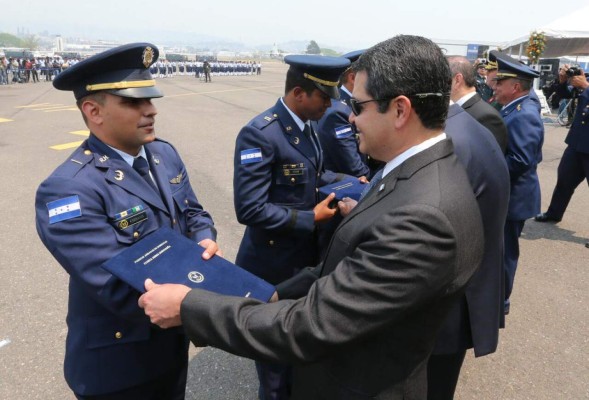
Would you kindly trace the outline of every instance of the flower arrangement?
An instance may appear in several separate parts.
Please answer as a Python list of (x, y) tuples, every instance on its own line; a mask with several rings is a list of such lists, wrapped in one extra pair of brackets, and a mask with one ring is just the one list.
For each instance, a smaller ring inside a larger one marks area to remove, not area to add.
[(546, 45), (546, 38), (544, 32), (540, 32), (534, 31), (530, 35), (526, 52), (530, 62), (530, 64), (537, 64), (541, 56), (545, 49)]

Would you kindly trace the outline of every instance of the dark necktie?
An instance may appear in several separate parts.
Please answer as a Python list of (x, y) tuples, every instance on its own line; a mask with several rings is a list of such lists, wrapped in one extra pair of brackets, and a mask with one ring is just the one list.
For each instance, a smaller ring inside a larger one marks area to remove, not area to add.
[(133, 167), (153, 189), (158, 193), (159, 193), (155, 184), (149, 173), (149, 166), (147, 160), (140, 156), (135, 158), (133, 163)]
[(310, 124), (305, 124), (304, 131), (303, 131), (305, 135), (310, 141), (311, 142), (314, 149), (315, 155), (318, 161), (319, 159), (319, 150), (315, 141), (314, 135), (312, 131)]
[(361, 201), (369, 192), (372, 188), (382, 180), (383, 173), (383, 169), (380, 169), (375, 175), (372, 180), (368, 183), (362, 192), (359, 201)]

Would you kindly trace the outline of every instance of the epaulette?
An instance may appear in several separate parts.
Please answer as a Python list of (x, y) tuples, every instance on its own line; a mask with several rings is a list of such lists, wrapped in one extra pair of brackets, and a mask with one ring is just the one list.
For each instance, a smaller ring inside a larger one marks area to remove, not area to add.
[(272, 123), (272, 122), (277, 120), (278, 116), (278, 114), (274, 113), (275, 114), (267, 113), (263, 113), (251, 121), (251, 126), (252, 126), (258, 129), (263, 129)]
[(67, 177), (72, 177), (76, 175), (84, 166), (94, 159), (94, 155), (92, 151), (82, 146), (80, 146), (71, 154), (69, 158), (56, 169), (54, 174), (57, 175)]

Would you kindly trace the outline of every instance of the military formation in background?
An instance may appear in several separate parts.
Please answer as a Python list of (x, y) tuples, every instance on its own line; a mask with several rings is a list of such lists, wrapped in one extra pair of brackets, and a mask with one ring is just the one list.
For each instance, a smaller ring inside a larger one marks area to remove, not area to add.
[(151, 74), (155, 77), (163, 78), (188, 75), (193, 75), (197, 78), (204, 78), (207, 66), (209, 67), (211, 76), (232, 76), (255, 75), (261, 75), (262, 63), (254, 61), (228, 61), (224, 62), (218, 61), (178, 61), (160, 60), (152, 65), (150, 69)]

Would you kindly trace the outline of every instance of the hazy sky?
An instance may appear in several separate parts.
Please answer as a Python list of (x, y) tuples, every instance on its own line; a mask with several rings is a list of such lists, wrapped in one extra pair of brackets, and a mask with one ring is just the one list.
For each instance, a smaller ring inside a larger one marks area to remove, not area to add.
[(46, 30), (53, 34), (133, 41), (151, 41), (157, 44), (165, 32), (183, 32), (189, 37), (191, 33), (225, 38), (252, 46), (298, 40), (316, 40), (321, 47), (338, 46), (350, 49), (367, 47), (397, 34), (416, 34), (435, 39), (465, 40), (474, 43), (478, 41), (503, 42), (527, 35), (531, 31), (580, 8), (586, 3), (581, 0), (529, 0), (445, 1), (418, 0), (397, 2), (380, 0), (337, 0), (296, 0), (292, 1), (244, 0), (183, 0), (0, 0), (0, 32), (16, 33), (18, 26), (34, 33)]

